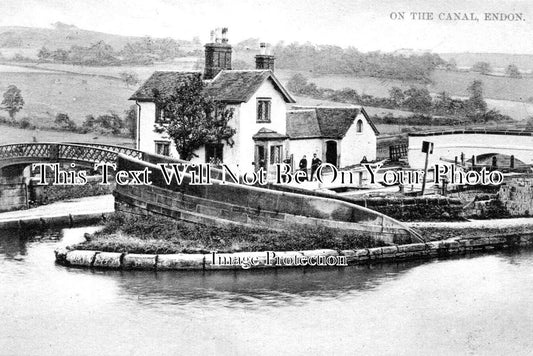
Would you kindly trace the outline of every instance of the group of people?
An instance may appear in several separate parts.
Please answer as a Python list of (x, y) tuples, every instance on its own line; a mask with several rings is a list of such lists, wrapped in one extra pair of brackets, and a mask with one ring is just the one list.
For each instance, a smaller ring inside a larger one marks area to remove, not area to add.
[[(315, 178), (315, 173), (322, 163), (322, 161), (318, 158), (316, 153), (314, 153), (311, 162), (311, 172), (310, 177), (307, 177), (307, 180), (314, 181), (316, 177)], [(304, 171), (307, 176), (308, 172), (308, 164), (307, 160), (306, 155), (303, 155), (303, 156), (299, 163), (299, 170)]]

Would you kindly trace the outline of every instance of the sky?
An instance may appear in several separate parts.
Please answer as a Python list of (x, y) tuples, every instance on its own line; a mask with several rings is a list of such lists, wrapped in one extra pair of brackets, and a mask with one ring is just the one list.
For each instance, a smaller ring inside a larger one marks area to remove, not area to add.
[[(208, 40), (210, 30), (219, 27), (229, 27), (229, 41), (235, 43), (247, 38), (254, 37), (270, 43), (285, 42), (307, 42), (355, 47), (363, 51), (392, 51), (400, 49), (429, 50), (435, 52), (466, 52), (533, 53), (533, 0), (465, 0), (461, 1), (427, 0), (212, 0), (0, 0), (0, 26), (51, 27), (52, 23), (59, 21), (85, 29), (124, 35), (167, 37), (190, 40), (196, 35), (204, 42)], [(438, 18), (449, 13), (474, 13), (478, 21), (451, 21)], [(519, 21), (485, 21), (485, 13), (522, 14), (513, 16)], [(411, 12), (432, 12), (433, 20), (413, 19)]]

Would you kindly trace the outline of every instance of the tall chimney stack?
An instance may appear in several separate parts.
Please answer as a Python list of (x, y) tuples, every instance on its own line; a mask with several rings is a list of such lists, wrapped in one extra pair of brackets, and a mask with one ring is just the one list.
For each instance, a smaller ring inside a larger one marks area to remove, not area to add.
[(260, 43), (260, 54), (259, 54), (255, 56), (256, 65), (256, 69), (265, 70), (269, 70), (274, 71), (274, 62), (275, 58), (273, 55), (269, 54), (266, 43)]
[(228, 29), (226, 28), (211, 31), (211, 36), (210, 43), (205, 44), (205, 58), (204, 79), (207, 80), (213, 79), (221, 70), (231, 70), (231, 64), (232, 48), (228, 41), (227, 35)]

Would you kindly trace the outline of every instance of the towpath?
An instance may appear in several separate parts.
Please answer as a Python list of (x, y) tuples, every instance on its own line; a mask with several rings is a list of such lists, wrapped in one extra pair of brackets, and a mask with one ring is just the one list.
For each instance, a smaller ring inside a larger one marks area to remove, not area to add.
[(15, 221), (23, 221), (31, 219), (45, 219), (67, 216), (71, 215), (72, 217), (84, 215), (113, 213), (114, 209), (114, 197), (111, 195), (98, 196), (72, 199), (40, 206), (35, 208), (0, 213), (0, 223)]
[(413, 222), (407, 224), (410, 226), (416, 228), (466, 228), (505, 228), (514, 227), (529, 226), (533, 226), (533, 218), (511, 218), (507, 219), (478, 220), (471, 220), (463, 222)]

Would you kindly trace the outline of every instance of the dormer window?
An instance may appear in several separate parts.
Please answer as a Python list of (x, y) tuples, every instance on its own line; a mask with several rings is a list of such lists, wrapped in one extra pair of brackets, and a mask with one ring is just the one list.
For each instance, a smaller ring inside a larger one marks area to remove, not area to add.
[(258, 98), (257, 101), (257, 117), (256, 122), (261, 123), (270, 123), (271, 121), (271, 98)]

